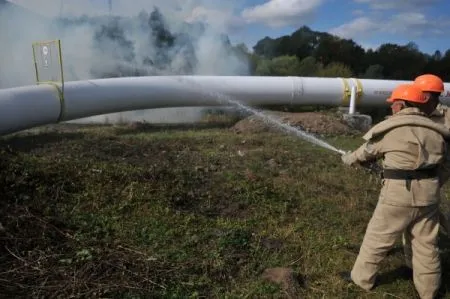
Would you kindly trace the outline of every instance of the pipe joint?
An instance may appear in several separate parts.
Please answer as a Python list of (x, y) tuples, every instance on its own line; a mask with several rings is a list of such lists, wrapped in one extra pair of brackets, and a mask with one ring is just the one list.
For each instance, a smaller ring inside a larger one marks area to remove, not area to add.
[(297, 104), (298, 100), (300, 100), (302, 97), (304, 93), (303, 81), (301, 77), (291, 77), (292, 82), (291, 101), (290, 105), (293, 106), (291, 105)]
[(60, 112), (57, 121), (58, 123), (64, 120), (66, 112), (66, 107), (64, 95), (64, 87), (62, 86), (60, 87), (57, 83), (48, 81), (50, 82), (39, 82), (42, 84), (48, 84), (54, 87), (55, 87), (56, 91), (57, 91), (60, 104)]

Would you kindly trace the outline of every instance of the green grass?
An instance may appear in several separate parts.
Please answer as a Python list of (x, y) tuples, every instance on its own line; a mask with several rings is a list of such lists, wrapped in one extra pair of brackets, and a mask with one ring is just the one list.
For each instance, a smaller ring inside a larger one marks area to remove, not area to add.
[[(280, 286), (261, 279), (264, 269), (274, 267), (292, 268), (301, 277), (302, 285), (297, 294), (299, 298), (417, 298), (413, 284), (394, 275), (394, 270), (403, 264), (399, 243), (383, 264), (381, 275), (386, 282), (369, 293), (340, 281), (337, 272), (351, 269), (368, 221), (378, 199), (379, 183), (377, 178), (361, 169), (343, 166), (338, 155), (290, 136), (274, 133), (251, 135), (237, 134), (225, 129), (205, 129), (199, 130), (130, 128), (123, 126), (89, 126), (72, 129), (41, 129), (2, 138), (0, 161), (0, 221), (4, 228), (0, 233), (0, 293), (2, 297), (119, 298), (283, 298), (287, 296)], [(340, 148), (353, 149), (362, 142), (358, 136), (348, 137), (329, 137), (328, 141)], [(450, 289), (448, 251), (443, 251), (444, 290)]]

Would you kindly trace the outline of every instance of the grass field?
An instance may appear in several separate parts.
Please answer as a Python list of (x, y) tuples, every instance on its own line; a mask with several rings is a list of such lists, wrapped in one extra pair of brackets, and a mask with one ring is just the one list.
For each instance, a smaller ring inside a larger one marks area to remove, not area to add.
[[(396, 275), (396, 269), (402, 265), (402, 251), (399, 243), (384, 262), (381, 274), (381, 285), (371, 292), (365, 292), (340, 280), (337, 273), (351, 268), (363, 237), (366, 225), (376, 204), (380, 185), (378, 178), (359, 168), (350, 168), (343, 165), (338, 155), (295, 138), (278, 133), (236, 134), (226, 129), (132, 128), (125, 126), (68, 126), (63, 129), (51, 127), (2, 138), (0, 146), (0, 223), (0, 298), (11, 298), (287, 298), (417, 298), (412, 281), (403, 279)], [(265, 268), (290, 267), (295, 273), (297, 287), (286, 289), (281, 285), (267, 281), (263, 275)], [(353, 149), (361, 143), (359, 136), (327, 137), (330, 143), (344, 149)], [(450, 264), (449, 251), (443, 247), (444, 290), (450, 291)]]

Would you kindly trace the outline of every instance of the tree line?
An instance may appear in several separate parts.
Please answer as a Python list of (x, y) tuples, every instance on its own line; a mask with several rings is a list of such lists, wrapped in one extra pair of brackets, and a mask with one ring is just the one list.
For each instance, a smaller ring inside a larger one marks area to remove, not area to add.
[(432, 55), (419, 51), (418, 46), (413, 42), (403, 45), (388, 43), (382, 44), (376, 50), (370, 49), (366, 50), (361, 46), (351, 39), (345, 39), (323, 32), (313, 31), (308, 26), (303, 26), (290, 35), (274, 38), (265, 37), (257, 42), (251, 54), (243, 43), (236, 46), (239, 51), (248, 57), (252, 75), (294, 76), (351, 77), (375, 79), (410, 80), (423, 73), (433, 73), (442, 77), (444, 81), (450, 81), (450, 49), (443, 54), (438, 50)]

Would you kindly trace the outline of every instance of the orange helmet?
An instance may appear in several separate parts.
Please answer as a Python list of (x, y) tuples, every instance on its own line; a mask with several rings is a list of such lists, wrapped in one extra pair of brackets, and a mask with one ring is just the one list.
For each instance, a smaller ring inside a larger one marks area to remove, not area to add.
[(400, 84), (394, 89), (389, 98), (387, 98), (387, 102), (389, 103), (393, 103), (397, 98), (394, 97), (399, 94), (406, 89), (407, 89), (408, 86), (412, 84)]
[(421, 88), (423, 92), (433, 92), (442, 93), (444, 90), (444, 84), (441, 78), (435, 75), (431, 74), (426, 74), (418, 76), (415, 80), (414, 84)]
[(391, 94), (391, 95), (387, 100), (387, 102), (392, 103), (399, 100), (423, 104), (427, 102), (428, 100), (423, 93), (421, 89), (417, 86), (413, 84), (400, 84), (395, 88)]

